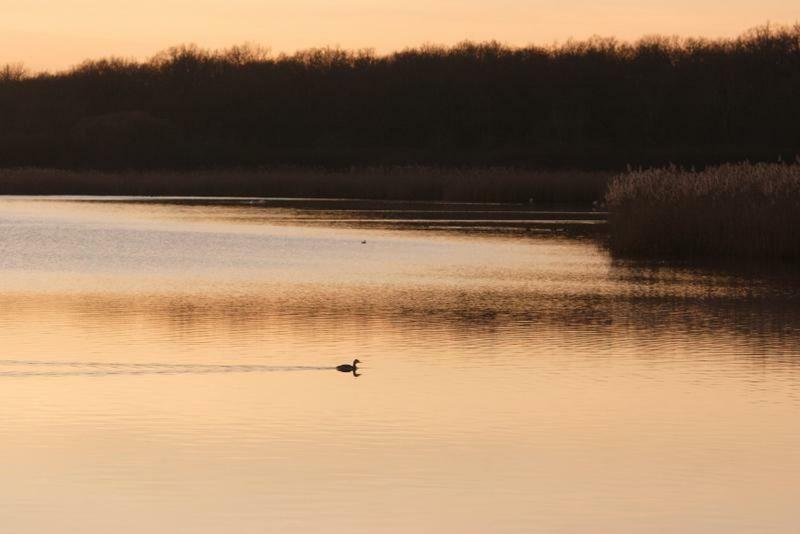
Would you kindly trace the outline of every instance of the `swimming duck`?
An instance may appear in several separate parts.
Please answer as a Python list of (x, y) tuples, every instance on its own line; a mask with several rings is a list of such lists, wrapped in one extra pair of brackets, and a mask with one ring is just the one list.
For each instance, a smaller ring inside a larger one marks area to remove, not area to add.
[(354, 359), (352, 365), (348, 364), (343, 364), (336, 367), (336, 371), (337, 370), (341, 372), (356, 372), (357, 370), (357, 363), (361, 363), (358, 359)]

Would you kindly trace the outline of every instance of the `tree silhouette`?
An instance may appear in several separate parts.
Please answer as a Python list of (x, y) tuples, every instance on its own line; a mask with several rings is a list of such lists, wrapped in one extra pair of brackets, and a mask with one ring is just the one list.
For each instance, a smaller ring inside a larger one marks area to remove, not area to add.
[(602, 37), (550, 47), (513, 48), (494, 42), (460, 44), (450, 48), (426, 46), (379, 57), (368, 50), (315, 49), (275, 57), (264, 49), (246, 45), (214, 52), (189, 46), (171, 48), (142, 63), (116, 58), (85, 62), (67, 72), (31, 75), (18, 65), (0, 69), (0, 166), (45, 166), (106, 169), (191, 168), (293, 164), (339, 167), (354, 165), (497, 165), (548, 168), (616, 169), (624, 166), (674, 163), (703, 166), (729, 160), (791, 160), (800, 149), (800, 24), (792, 27), (758, 27), (735, 39), (715, 40), (649, 37), (630, 44)]

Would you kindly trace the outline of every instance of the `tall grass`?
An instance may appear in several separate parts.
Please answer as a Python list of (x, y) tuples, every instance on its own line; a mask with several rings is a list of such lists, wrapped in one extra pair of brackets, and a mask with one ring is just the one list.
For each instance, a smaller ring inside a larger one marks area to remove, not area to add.
[(675, 167), (634, 171), (614, 177), (605, 197), (610, 213), (610, 247), (615, 254), (655, 257), (705, 258), (722, 257), (786, 259), (800, 259), (800, 160), (794, 164), (727, 164), (708, 168), (700, 172), (688, 171)]
[(255, 170), (249, 169), (178, 171), (77, 171), (51, 169), (0, 169), (0, 194), (149, 195), (363, 198), (368, 199), (485, 202), (528, 202), (532, 199), (535, 204), (589, 204), (602, 198), (612, 173), (584, 171), (539, 171), (494, 167), (451, 168), (409, 166), (405, 167), (366, 167), (335, 171), (314, 168), (290, 167)]

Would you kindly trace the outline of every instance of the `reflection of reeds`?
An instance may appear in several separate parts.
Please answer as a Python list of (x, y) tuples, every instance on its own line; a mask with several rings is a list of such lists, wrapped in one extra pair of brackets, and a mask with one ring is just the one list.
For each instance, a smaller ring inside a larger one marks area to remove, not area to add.
[(589, 203), (602, 197), (610, 175), (605, 172), (567, 171), (534, 171), (505, 168), (443, 168), (414, 166), (404, 167), (359, 168), (341, 171), (294, 167), (263, 170), (238, 170), (163, 172), (78, 172), (48, 169), (14, 169), (0, 170), (0, 194), (65, 194), (240, 196), (392, 199), (405, 200), (509, 202), (527, 202), (531, 199), (537, 204), (572, 203)]
[(702, 172), (687, 171), (674, 167), (628, 172), (612, 180), (606, 196), (611, 222), (611, 250), (617, 254), (674, 257), (732, 257), (798, 259), (800, 254), (800, 163), (794, 164), (729, 164), (708, 168)]

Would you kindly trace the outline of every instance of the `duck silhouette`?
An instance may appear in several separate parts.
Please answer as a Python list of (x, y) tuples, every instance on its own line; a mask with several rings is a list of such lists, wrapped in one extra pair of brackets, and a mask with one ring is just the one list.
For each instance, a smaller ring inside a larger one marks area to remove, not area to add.
[(342, 372), (351, 372), (355, 373), (357, 370), (357, 363), (361, 363), (358, 359), (354, 359), (352, 364), (344, 364), (336, 366), (336, 370)]

